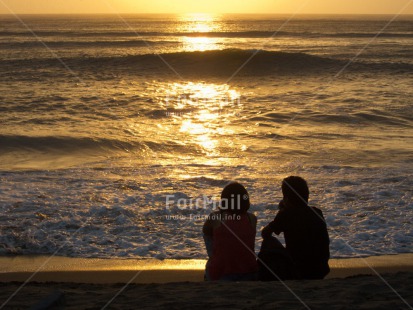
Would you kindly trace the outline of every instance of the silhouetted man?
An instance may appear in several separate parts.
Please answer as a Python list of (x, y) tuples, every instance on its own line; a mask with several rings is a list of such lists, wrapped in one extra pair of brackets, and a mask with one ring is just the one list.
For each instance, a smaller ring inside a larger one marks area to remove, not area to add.
[(329, 249), (329, 238), (325, 221), (321, 210), (317, 208), (308, 206), (309, 190), (306, 181), (300, 177), (293, 176), (283, 179), (282, 186), (283, 199), (280, 203), (280, 209), (274, 220), (265, 227), (262, 232), (263, 244), (261, 251), (269, 247), (274, 247), (280, 249), (282, 246), (276, 238), (272, 237), (272, 232), (278, 235), (283, 231), (286, 244), (286, 253), (291, 259), (295, 269), (296, 273), (288, 278), (315, 279), (322, 279), (330, 272), (328, 261), (330, 256)]

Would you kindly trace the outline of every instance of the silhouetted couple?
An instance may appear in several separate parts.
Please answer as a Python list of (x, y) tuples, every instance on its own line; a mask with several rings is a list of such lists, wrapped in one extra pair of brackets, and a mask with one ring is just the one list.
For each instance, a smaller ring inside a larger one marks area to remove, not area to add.
[[(257, 220), (254, 214), (249, 212), (250, 202), (247, 190), (240, 183), (232, 182), (223, 189), (221, 196), (221, 204), (219, 210), (212, 213), (205, 222), (203, 228), (203, 234), (209, 258), (206, 266), (205, 279), (209, 281), (244, 281), (259, 280), (264, 281), (298, 279), (323, 279), (329, 272), (329, 239), (326, 224), (322, 212), (317, 208), (308, 206), (309, 191), (306, 181), (300, 177), (291, 176), (283, 180), (282, 185), (283, 198), (279, 205), (279, 210), (273, 221), (268, 224), (262, 231), (263, 242), (257, 258), (254, 252)], [(284, 233), (286, 248), (272, 234)]]

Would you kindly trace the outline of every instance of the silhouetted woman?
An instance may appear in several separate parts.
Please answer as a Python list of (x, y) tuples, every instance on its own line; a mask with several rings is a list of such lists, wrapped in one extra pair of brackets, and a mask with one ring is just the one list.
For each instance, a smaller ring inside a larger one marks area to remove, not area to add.
[(214, 281), (218, 280), (227, 281), (248, 281), (256, 279), (257, 266), (255, 253), (254, 252), (257, 220), (254, 214), (248, 212), (250, 206), (250, 202), (248, 193), (244, 186), (236, 182), (230, 182), (223, 190), (221, 196), (221, 204), (219, 210), (210, 214), (203, 227), (203, 233), (209, 257), (206, 267), (205, 279), (209, 281)]

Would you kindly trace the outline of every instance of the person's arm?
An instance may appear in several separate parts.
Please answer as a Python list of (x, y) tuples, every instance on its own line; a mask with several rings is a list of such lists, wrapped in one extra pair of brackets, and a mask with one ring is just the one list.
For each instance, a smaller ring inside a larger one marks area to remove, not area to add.
[(215, 211), (209, 215), (203, 226), (202, 232), (204, 233), (202, 234), (212, 237), (213, 235), (213, 229), (220, 225), (220, 220), (221, 216), (220, 211)]
[(213, 235), (213, 220), (211, 219), (211, 215), (210, 215), (205, 222), (202, 229), (203, 234), (207, 236), (212, 237)]
[(256, 231), (257, 223), (257, 218), (253, 213), (247, 212), (247, 215), (252, 226), (254, 230), (255, 231)]
[(283, 225), (285, 213), (285, 210), (280, 210), (277, 214), (273, 221), (271, 222), (263, 229), (261, 234), (264, 240), (265, 239), (271, 237), (272, 233), (274, 233), (278, 235), (282, 232), (284, 231)]
[(273, 232), (270, 225), (268, 225), (264, 227), (261, 233), (263, 239), (267, 239), (270, 238)]
[(325, 220), (324, 216), (321, 210), (317, 208), (313, 207), (313, 211), (314, 209), (318, 214), (319, 218), (322, 219), (321, 232), (321, 238), (320, 242), (322, 246), (322, 255), (325, 260), (328, 261), (330, 257), (329, 245), (330, 243), (329, 236), (327, 228), (327, 224)]
[(209, 258), (213, 257), (212, 256), (213, 248), (213, 221), (212, 217), (213, 213), (209, 215), (204, 224), (202, 229), (203, 237), (207, 253)]

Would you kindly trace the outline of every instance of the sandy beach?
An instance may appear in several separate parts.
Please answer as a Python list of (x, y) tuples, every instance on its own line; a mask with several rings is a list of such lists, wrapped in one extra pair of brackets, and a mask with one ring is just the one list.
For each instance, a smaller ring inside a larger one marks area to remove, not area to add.
[[(207, 308), (224, 309), (306, 309), (305, 305), (280, 283), (273, 282), (267, 283), (257, 282), (235, 283), (192, 283), (185, 282), (181, 283), (157, 284), (131, 284), (109, 305), (107, 309), (202, 309)], [(411, 309), (387, 285), (377, 277), (369, 276), (359, 276), (345, 279), (335, 279), (316, 281), (289, 281), (285, 284), (311, 309)], [(56, 309), (102, 309), (122, 288), (124, 284), (104, 284), (64, 283), (50, 284), (30, 283), (23, 288), (3, 309), (25, 309), (36, 304), (51, 294), (55, 295), (61, 292), (62, 296), (56, 303)], [(385, 276), (386, 281), (411, 305), (412, 303), (413, 273), (399, 273)], [(21, 284), (14, 282), (9, 284), (1, 283), (1, 301), (4, 302)]]
[[(51, 305), (53, 309), (101, 309), (114, 297), (116, 297), (107, 307), (113, 309), (159, 308), (164, 309), (220, 308), (233, 309), (272, 309), (276, 308), (285, 309), (411, 309), (413, 282), (413, 254), (402, 254), (370, 257), (363, 259), (332, 259), (330, 264), (332, 270), (327, 279), (314, 281), (288, 281), (283, 284), (278, 282), (208, 283), (202, 281), (204, 260), (114, 260), (55, 257), (49, 260), (34, 277), (30, 278), (31, 274), (46, 262), (48, 258), (43, 256), (24, 257), (20, 256), (0, 258), (1, 267), (0, 280), (2, 305), (6, 302), (17, 289), (22, 288), (4, 305), (4, 309), (26, 309), (38, 305), (40, 309)], [(380, 274), (380, 277), (374, 274), (367, 264)], [(23, 288), (21, 283), (27, 279), (31, 279)], [(132, 282), (117, 296), (128, 281)]]

